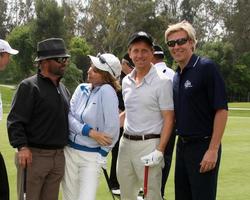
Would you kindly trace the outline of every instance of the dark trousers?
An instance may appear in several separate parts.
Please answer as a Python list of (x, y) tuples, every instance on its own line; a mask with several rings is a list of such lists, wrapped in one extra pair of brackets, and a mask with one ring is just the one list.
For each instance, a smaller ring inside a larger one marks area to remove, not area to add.
[(175, 200), (216, 200), (217, 181), (220, 161), (221, 153), (221, 146), (218, 152), (218, 158), (215, 169), (205, 173), (199, 173), (200, 167), (200, 163), (203, 157), (209, 146), (210, 138), (206, 138), (202, 138), (191, 141), (184, 141), (179, 138), (178, 139), (176, 150), (176, 155), (175, 178)]
[(9, 200), (9, 189), (8, 178), (6, 169), (3, 157), (1, 153), (0, 154), (0, 199), (3, 200)]
[(161, 190), (162, 198), (164, 195), (165, 187), (169, 174), (171, 166), (172, 160), (173, 151), (175, 143), (176, 134), (175, 130), (173, 130), (171, 136), (167, 145), (164, 152), (164, 159), (165, 165), (163, 169), (162, 170), (162, 183)]
[[(26, 181), (27, 195), (26, 200), (58, 200), (59, 190), (60, 183), (64, 174), (65, 164), (65, 160), (64, 153), (63, 149), (51, 150), (42, 149), (34, 148), (30, 148), (32, 153), (32, 164), (27, 167), (27, 174)], [(23, 192), (24, 176), (24, 172), (23, 168), (19, 165), (18, 160), (16, 154), (17, 176), (17, 191), (19, 200), (23, 200)]]
[(118, 154), (119, 146), (120, 139), (123, 133), (123, 128), (120, 128), (120, 135), (118, 140), (114, 147), (113, 146), (112, 152), (112, 156), (110, 172), (110, 180), (111, 188), (114, 189), (118, 189), (120, 188), (119, 183), (117, 179), (116, 171), (117, 159)]

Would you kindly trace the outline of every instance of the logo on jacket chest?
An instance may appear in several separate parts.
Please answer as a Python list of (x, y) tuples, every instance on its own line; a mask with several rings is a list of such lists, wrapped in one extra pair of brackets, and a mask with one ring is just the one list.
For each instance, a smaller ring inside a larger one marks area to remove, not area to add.
[(186, 81), (184, 84), (185, 89), (192, 88), (193, 87), (191, 81), (187, 80)]

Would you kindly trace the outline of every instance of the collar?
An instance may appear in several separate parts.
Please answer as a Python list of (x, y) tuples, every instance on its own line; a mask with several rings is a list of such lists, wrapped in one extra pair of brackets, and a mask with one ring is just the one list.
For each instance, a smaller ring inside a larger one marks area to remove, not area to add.
[(96, 88), (92, 88), (92, 84), (85, 84), (80, 86), (82, 92), (88, 95), (90, 95), (92, 93), (96, 93), (101, 87), (101, 85), (99, 86), (94, 87)]
[[(183, 72), (184, 72), (192, 68), (196, 67), (198, 62), (200, 58), (200, 57), (194, 54), (193, 54), (190, 59), (187, 65), (184, 67)], [(180, 68), (179, 65), (176, 71), (179, 73), (180, 73)]]
[[(152, 63), (151, 66), (151, 67), (149, 71), (144, 77), (142, 82), (144, 82), (148, 84), (150, 84), (152, 81), (154, 77), (157, 72), (155, 66), (154, 68)], [(128, 77), (131, 81), (135, 82), (135, 80), (136, 68), (134, 68), (130, 74), (129, 73)]]
[[(52, 80), (48, 77), (47, 77), (42, 74), (40, 69), (39, 68), (37, 73), (39, 77), (45, 80), (48, 80), (54, 84)], [(56, 87), (58, 87), (60, 83), (60, 81), (62, 77), (61, 77), (59, 78), (58, 78)]]
[(162, 65), (166, 66), (166, 63), (162, 61), (162, 62), (155, 63), (154, 65), (155, 67), (162, 66), (164, 66)]

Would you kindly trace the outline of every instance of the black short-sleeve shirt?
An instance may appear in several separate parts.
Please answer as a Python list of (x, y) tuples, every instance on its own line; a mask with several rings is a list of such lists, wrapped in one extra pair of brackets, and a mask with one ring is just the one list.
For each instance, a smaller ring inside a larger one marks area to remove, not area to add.
[(190, 61), (180, 74), (180, 68), (178, 68), (173, 81), (174, 99), (174, 103), (176, 118), (176, 122), (177, 134), (183, 136), (207, 136), (212, 134), (213, 130), (214, 117), (217, 110), (222, 109), (228, 109), (226, 96), (225, 85), (220, 73), (219, 72), (215, 63), (211, 60), (206, 58), (202, 58), (192, 54)]

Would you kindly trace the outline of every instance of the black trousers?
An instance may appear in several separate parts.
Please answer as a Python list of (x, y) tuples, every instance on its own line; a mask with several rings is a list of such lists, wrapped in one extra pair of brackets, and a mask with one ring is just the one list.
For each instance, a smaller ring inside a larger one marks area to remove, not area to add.
[(3, 157), (0, 151), (0, 200), (9, 200), (9, 189), (8, 178), (6, 169)]
[(184, 141), (179, 138), (178, 139), (176, 150), (176, 155), (175, 178), (175, 200), (215, 200), (216, 198), (217, 183), (221, 154), (221, 147), (219, 148), (217, 161), (216, 166), (213, 170), (205, 173), (199, 173), (200, 167), (200, 163), (203, 157), (209, 146), (210, 138), (203, 138), (205, 137), (191, 141)]
[(120, 188), (119, 183), (117, 179), (116, 171), (117, 161), (119, 146), (120, 139), (123, 133), (123, 128), (120, 128), (120, 133), (119, 138), (117, 142), (113, 148), (112, 151), (112, 156), (110, 172), (110, 180), (111, 188), (114, 189), (118, 189)]
[(163, 169), (162, 170), (162, 182), (161, 191), (162, 197), (164, 196), (165, 188), (166, 183), (168, 178), (171, 166), (172, 161), (172, 157), (175, 143), (176, 133), (175, 129), (173, 129), (171, 136), (167, 145), (164, 152), (164, 159), (165, 165)]

